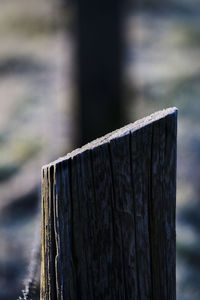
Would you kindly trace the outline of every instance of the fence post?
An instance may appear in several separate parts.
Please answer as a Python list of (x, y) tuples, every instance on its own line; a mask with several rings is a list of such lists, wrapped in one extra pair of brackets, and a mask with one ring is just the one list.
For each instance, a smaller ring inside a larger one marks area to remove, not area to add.
[(176, 173), (177, 108), (169, 108), (126, 126), (92, 142), (60, 159), (43, 167), (42, 189), (42, 256), (41, 279), (41, 300), (52, 299), (79, 299), (88, 300), (92, 299), (127, 300), (161, 300), (176, 300), (175, 269), (175, 229)]
[(122, 37), (123, 31), (122, 26), (122, 18), (125, 1), (119, 0), (102, 0), (97, 2), (92, 0), (76, 0), (77, 24), (76, 22), (77, 34), (77, 77), (78, 95), (80, 102), (80, 110), (79, 114), (80, 120), (80, 129), (81, 145), (82, 145), (95, 138), (102, 135), (111, 130), (120, 127), (124, 117), (122, 103), (122, 45), (123, 41)]

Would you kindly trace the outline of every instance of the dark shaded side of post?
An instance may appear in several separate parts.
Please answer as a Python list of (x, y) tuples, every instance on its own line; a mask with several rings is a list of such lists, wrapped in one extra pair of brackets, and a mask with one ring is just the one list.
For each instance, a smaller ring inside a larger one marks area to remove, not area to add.
[(76, 299), (143, 300), (176, 300), (175, 277), (175, 217), (176, 195), (176, 150), (177, 128), (177, 112), (176, 108), (170, 108), (128, 125), (93, 142), (44, 167), (43, 168), (42, 221), (42, 257), (41, 280), (41, 300)]
[(80, 121), (81, 145), (82, 145), (117, 128), (121, 127), (122, 123), (121, 87), (122, 83), (121, 75), (122, 45), (122, 0), (112, 0), (108, 1), (104, 0), (99, 1), (87, 0), (76, 0), (77, 8), (77, 41), (78, 45), (77, 49), (78, 97), (80, 101)]

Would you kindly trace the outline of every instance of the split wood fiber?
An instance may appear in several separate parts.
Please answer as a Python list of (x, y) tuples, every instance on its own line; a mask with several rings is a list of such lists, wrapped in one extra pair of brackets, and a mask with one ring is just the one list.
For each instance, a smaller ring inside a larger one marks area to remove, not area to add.
[(41, 300), (80, 300), (97, 300), (101, 299), (110, 300), (176, 300), (175, 277), (175, 228), (176, 180), (177, 108), (169, 108), (126, 126), (90, 143), (60, 159), (43, 167), (42, 173), (42, 246), (41, 287)]

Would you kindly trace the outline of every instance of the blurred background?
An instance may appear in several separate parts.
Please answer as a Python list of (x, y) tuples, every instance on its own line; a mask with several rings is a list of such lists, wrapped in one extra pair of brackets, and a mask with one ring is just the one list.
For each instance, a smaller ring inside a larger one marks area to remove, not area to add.
[(136, 0), (116, 0), (96, 2), (89, 0), (0, 0), (0, 9), (0, 169), (0, 299), (5, 300), (18, 299), (24, 286), (24, 279), (37, 275), (37, 261), (30, 266), (31, 256), (36, 256), (40, 238), (40, 170), (43, 165), (95, 138), (121, 126), (161, 109), (172, 106), (177, 106), (179, 110), (178, 139), (177, 231), (177, 300), (200, 300), (200, 294), (200, 116), (200, 0)]

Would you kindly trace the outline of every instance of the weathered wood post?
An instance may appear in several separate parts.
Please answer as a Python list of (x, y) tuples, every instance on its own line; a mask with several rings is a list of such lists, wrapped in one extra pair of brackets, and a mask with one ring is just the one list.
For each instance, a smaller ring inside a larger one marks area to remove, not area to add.
[(176, 300), (175, 281), (175, 212), (176, 190), (176, 150), (177, 128), (177, 108), (169, 108), (126, 126), (92, 142), (43, 168), (42, 215), (42, 256), (41, 279), (41, 300), (76, 299), (142, 300)]

